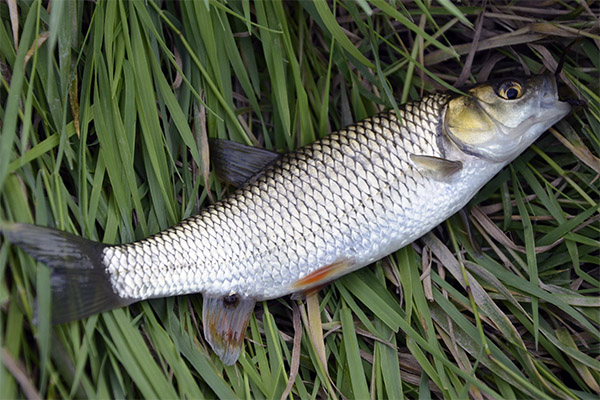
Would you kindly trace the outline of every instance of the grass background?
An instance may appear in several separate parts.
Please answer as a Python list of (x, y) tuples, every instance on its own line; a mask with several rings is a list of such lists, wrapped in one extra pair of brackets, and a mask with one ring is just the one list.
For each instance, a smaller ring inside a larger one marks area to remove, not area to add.
[[(455, 4), (447, 0), (384, 1), (372, 0), (280, 2), (276, 1), (90, 2), (0, 1), (0, 219), (52, 226), (108, 243), (128, 242), (165, 229), (228, 192), (211, 174), (207, 137), (225, 138), (286, 152), (349, 124), (430, 92), (500, 76), (536, 74), (545, 68), (554, 71), (566, 45), (579, 39), (566, 53), (561, 77), (565, 95), (586, 101), (488, 184), (471, 203), (469, 216), (481, 254), (471, 244), (457, 215), (418, 242), (370, 266), (337, 281), (302, 303), (283, 298), (257, 305), (238, 364), (225, 368), (204, 342), (200, 328), (201, 295), (195, 295), (149, 301), (57, 327), (49, 326), (49, 271), (0, 238), (0, 397), (299, 398), (596, 398), (600, 394), (599, 267), (600, 38), (598, 4), (592, 1), (467, 1)], [(39, 299), (39, 324), (33, 324), (35, 297)]]

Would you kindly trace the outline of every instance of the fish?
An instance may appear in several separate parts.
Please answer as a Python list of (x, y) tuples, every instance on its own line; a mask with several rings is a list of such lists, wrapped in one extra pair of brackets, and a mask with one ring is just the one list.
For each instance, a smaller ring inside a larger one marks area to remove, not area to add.
[[(263, 150), (238, 182), (241, 186), (220, 201), (208, 206), (195, 215), (166, 230), (134, 243), (112, 245), (95, 242), (60, 230), (21, 223), (3, 223), (0, 230), (8, 240), (51, 268), (51, 322), (57, 324), (75, 320), (147, 299), (198, 293), (203, 295), (202, 319), (205, 338), (225, 365), (234, 365), (240, 355), (247, 326), (256, 302), (293, 294), (309, 293), (342, 276), (372, 263), (414, 241), (463, 208), (482, 186), (527, 148), (546, 130), (570, 112), (570, 104), (559, 100), (554, 75), (546, 74), (527, 78), (507, 78), (475, 85), (464, 94), (434, 93), (390, 111), (385, 111), (327, 136), (295, 151), (281, 156)], [(220, 144), (222, 164), (234, 175), (238, 164), (254, 153), (251, 146)]]

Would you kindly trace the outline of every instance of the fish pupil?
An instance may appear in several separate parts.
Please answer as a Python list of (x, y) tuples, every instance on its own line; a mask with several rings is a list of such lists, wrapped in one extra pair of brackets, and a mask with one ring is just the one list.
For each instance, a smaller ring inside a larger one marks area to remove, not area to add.
[(518, 94), (518, 90), (514, 88), (509, 88), (506, 92), (506, 94), (507, 98), (512, 100), (513, 99), (517, 98)]
[(237, 306), (238, 302), (239, 304), (239, 299), (238, 295), (234, 293), (228, 296), (223, 297), (223, 305), (228, 308)]

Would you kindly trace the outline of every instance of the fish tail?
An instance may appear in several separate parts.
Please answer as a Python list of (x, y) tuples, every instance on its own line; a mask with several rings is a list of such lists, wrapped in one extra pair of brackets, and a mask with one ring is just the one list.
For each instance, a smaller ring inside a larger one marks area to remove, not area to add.
[(93, 314), (109, 310), (132, 303), (136, 299), (125, 299), (117, 295), (113, 288), (105, 265), (102, 258), (103, 250), (107, 245), (82, 238), (66, 232), (50, 228), (20, 223), (1, 223), (0, 230), (9, 241), (24, 250), (35, 259), (44, 263), (51, 268), (51, 294), (52, 324), (58, 324), (84, 318)]

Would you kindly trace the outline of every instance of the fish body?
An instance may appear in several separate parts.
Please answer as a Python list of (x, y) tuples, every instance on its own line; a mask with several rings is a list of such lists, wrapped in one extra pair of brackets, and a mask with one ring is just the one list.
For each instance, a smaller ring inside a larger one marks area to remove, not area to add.
[(237, 360), (246, 326), (255, 301), (274, 298), (296, 292), (304, 292), (371, 263), (417, 239), (466, 205), (482, 186), (526, 148), (543, 132), (569, 112), (570, 106), (558, 100), (553, 76), (541, 76), (524, 81), (506, 80), (473, 88), (469, 97), (444, 94), (433, 94), (402, 107), (397, 115), (394, 111), (384, 112), (342, 130), (278, 159), (254, 179), (221, 201), (167, 230), (135, 243), (111, 246), (88, 241), (63, 232), (21, 224), (11, 225), (3, 229), (9, 239), (52, 267), (53, 321), (63, 322), (145, 299), (201, 292), (204, 296), (203, 322), (206, 338), (225, 363), (232, 364)]
[(448, 101), (449, 95), (435, 93), (419, 102), (406, 105), (397, 116), (393, 111), (385, 112), (335, 133), (315, 143), (283, 157), (253, 182), (176, 226), (140, 242), (104, 248), (103, 259), (116, 292), (123, 298), (142, 299), (200, 292), (214, 296), (236, 294), (258, 300), (271, 299), (324, 283), (324, 279), (301, 281), (322, 268), (332, 265), (341, 267), (326, 276), (329, 280), (369, 264), (413, 241), (459, 210), (505, 163), (488, 163), (475, 156), (461, 154), (462, 170), (447, 179), (431, 178), (428, 171), (419, 169), (411, 159), (411, 154), (457, 159), (458, 151), (444, 136), (442, 131), (443, 107)]

